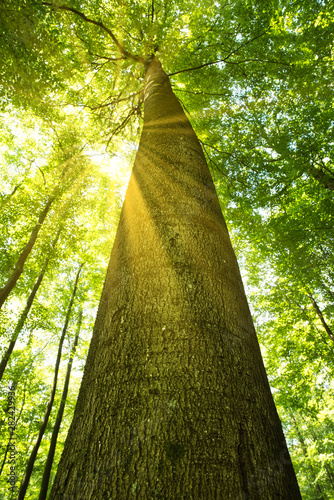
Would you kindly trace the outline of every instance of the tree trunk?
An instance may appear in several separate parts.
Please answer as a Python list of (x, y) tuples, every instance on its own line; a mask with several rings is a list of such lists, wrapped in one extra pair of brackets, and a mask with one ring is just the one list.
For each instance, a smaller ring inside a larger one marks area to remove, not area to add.
[(324, 466), (326, 471), (326, 473), (332, 488), (334, 488), (334, 476), (333, 471), (330, 465), (331, 464), (326, 463)]
[[(13, 437), (16, 435), (9, 432), (9, 436), (5, 450), (0, 470), (0, 476), (2, 473), (7, 459), (7, 455), (9, 451), (9, 449), (12, 444)], [(10, 420), (15, 420), (15, 424), (16, 426), (17, 419), (15, 413), (15, 406), (14, 409), (14, 417), (12, 414)], [(11, 386), (14, 391), (16, 391), (17, 386), (17, 382), (12, 382)], [(5, 413), (9, 412), (8, 411), (8, 405), (6, 409), (5, 407)], [(22, 410), (22, 405), (21, 407), (21, 412)], [(1, 421), (4, 422), (4, 420)]]
[(82, 265), (79, 268), (76, 278), (69, 306), (67, 312), (64, 325), (59, 343), (57, 357), (55, 365), (54, 378), (50, 396), (43, 420), (40, 427), (38, 435), (29, 458), (24, 476), (21, 483), (18, 496), (18, 500), (22, 500), (24, 499), (33, 469), (34, 464), (41, 441), (45, 432), (53, 404), (56, 392), (58, 377), (58, 375), (61, 358), (63, 344), (67, 330), (76, 293)]
[(45, 500), (47, 496), (49, 481), (50, 476), (55, 453), (58, 435), (63, 416), (68, 392), (70, 377), (73, 361), (73, 360), (78, 342), (82, 319), (82, 309), (80, 309), (76, 334), (71, 351), (66, 374), (61, 400), (52, 434), (48, 455), (45, 466), (42, 481), (40, 493), (39, 500)]
[(279, 419), (272, 398), (237, 264), (208, 167), (198, 140), (159, 63), (154, 60), (148, 67), (146, 75), (144, 126), (111, 257), (75, 413), (55, 480), (50, 499), (174, 500), (255, 499), (281, 498), (295, 500), (301, 498)]
[[(20, 410), (18, 416), (15, 415), (15, 423), (16, 427), (17, 427), (20, 420), (25, 403), (26, 395), (26, 388), (28, 381), (27, 377), (24, 381), (23, 398), (21, 404)], [(10, 434), (5, 451), (4, 455), (3, 456), (3, 460), (0, 467), (0, 476), (3, 472), (3, 470), (7, 459), (7, 455), (10, 447), (13, 436)], [(16, 386), (18, 382), (14, 380), (13, 385)]]
[(63, 168), (60, 175), (59, 182), (55, 187), (38, 219), (37, 223), (31, 232), (29, 240), (22, 251), (15, 265), (14, 270), (4, 286), (0, 290), (0, 309), (15, 286), (23, 271), (25, 263), (31, 252), (34, 246), (43, 223), (50, 210), (53, 203), (62, 192), (65, 182), (66, 176), (72, 164), (72, 162), (80, 157), (81, 153), (85, 146), (83, 146), (78, 153), (62, 163), (61, 165)]
[[(20, 316), (20, 317), (16, 326), (8, 347), (0, 363), (0, 382), (4, 372), (11, 355), (16, 343), (18, 337), (24, 325), (27, 318), (35, 297), (44, 277), (51, 255), (46, 259), (46, 260), (40, 274), (37, 279), (29, 296), (25, 308)], [(55, 238), (51, 245), (52, 249), (54, 249), (58, 241), (61, 229), (59, 229)]]
[[(317, 474), (311, 462), (306, 464), (309, 469), (310, 473), (310, 478), (312, 482), (309, 485), (310, 491), (316, 490), (318, 496), (317, 500), (326, 500), (323, 495), (322, 490), (320, 485), (317, 481)], [(300, 445), (304, 456), (306, 460), (309, 458), (307, 447), (302, 433), (296, 420), (293, 415), (290, 415), (293, 422)], [(313, 487), (314, 484), (314, 489)]]
[(321, 323), (329, 337), (334, 343), (334, 334), (328, 325), (317, 303), (311, 293), (309, 293), (307, 294), (310, 300), (315, 311), (321, 322)]
[(45, 206), (43, 210), (39, 216), (38, 221), (32, 231), (29, 239), (21, 253), (16, 263), (13, 271), (3, 288), (0, 289), (0, 309), (11, 292), (15, 286), (17, 282), (23, 271), (24, 266), (26, 261), (32, 250), (36, 241), (38, 234), (43, 223), (50, 209), (52, 204), (55, 199), (55, 196), (51, 196)]

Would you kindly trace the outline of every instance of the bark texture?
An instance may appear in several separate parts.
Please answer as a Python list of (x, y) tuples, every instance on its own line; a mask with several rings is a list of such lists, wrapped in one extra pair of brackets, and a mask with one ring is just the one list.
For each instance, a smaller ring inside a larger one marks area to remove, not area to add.
[(136, 499), (141, 500), (296, 499), (301, 498), (281, 427), (270, 391), (239, 271), (209, 170), (198, 140), (159, 63), (154, 60), (148, 67), (146, 75), (144, 126), (111, 257), (74, 417), (51, 494), (50, 500), (123, 500)]

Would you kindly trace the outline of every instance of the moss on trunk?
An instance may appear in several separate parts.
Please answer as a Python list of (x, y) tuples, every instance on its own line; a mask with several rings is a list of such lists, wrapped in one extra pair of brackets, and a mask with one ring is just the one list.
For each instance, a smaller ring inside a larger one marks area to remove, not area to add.
[(157, 61), (153, 60), (147, 69), (146, 78), (144, 126), (112, 253), (76, 410), (50, 499), (120, 500), (181, 499), (206, 500), (215, 499), (299, 499), (300, 494), (268, 383), (236, 260), (208, 167), (196, 136), (171, 88), (168, 78)]

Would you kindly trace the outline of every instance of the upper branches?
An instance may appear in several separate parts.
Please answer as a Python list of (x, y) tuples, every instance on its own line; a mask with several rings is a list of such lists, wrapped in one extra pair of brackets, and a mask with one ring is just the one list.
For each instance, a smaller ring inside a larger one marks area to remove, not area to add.
[(113, 33), (109, 28), (102, 23), (102, 21), (97, 21), (93, 19), (89, 18), (83, 13), (74, 8), (63, 5), (58, 5), (48, 2), (42, 2), (42, 5), (51, 6), (52, 8), (71, 12), (77, 15), (87, 22), (103, 29), (111, 38), (115, 44), (121, 54), (126, 58), (131, 59), (136, 62), (143, 64), (145, 63), (145, 57), (135, 55), (129, 52), (122, 46)]
[[(235, 49), (230, 51), (224, 58), (214, 61), (204, 63), (200, 65), (194, 67), (188, 68), (171, 73), (167, 76), (173, 76), (185, 72), (193, 71), (199, 69), (212, 65), (223, 63), (232, 63), (228, 59), (235, 54), (239, 52), (242, 48), (260, 38), (265, 35), (270, 31), (271, 27), (267, 29), (254, 37), (239, 45)], [(249, 61), (247, 60), (243, 61), (238, 61), (233, 64), (245, 63)], [(280, 63), (277, 61), (263, 61), (261, 62)]]

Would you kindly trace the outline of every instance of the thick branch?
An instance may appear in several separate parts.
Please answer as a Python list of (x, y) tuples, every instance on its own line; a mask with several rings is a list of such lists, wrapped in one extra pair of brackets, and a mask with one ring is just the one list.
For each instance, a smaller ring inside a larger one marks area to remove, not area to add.
[(85, 14), (71, 7), (63, 5), (56, 5), (52, 3), (48, 2), (42, 2), (42, 5), (50, 6), (56, 9), (72, 12), (79, 16), (84, 20), (89, 23), (97, 26), (101, 28), (110, 36), (117, 47), (120, 53), (127, 58), (131, 59), (137, 62), (144, 64), (145, 58), (138, 56), (132, 54), (126, 50), (124, 48), (119, 42), (111, 30), (100, 21), (97, 21), (93, 19), (88, 18)]

